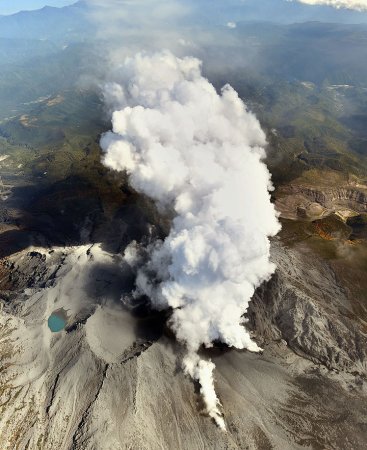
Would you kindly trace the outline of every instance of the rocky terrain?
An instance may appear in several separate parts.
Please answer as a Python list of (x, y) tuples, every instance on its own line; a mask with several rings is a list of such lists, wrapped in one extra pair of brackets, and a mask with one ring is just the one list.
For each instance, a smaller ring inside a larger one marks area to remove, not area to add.
[[(132, 305), (121, 301), (121, 295), (133, 286), (128, 254), (124, 255), (124, 249), (131, 236), (120, 234), (119, 251), (105, 250), (101, 244), (86, 243), (76, 246), (30, 247), (5, 257), (1, 260), (1, 416), (0, 434), (4, 449), (172, 449), (268, 449), (272, 448), (363, 449), (367, 438), (366, 378), (367, 370), (367, 309), (357, 315), (351, 294), (332, 266), (313, 252), (302, 242), (289, 246), (282, 237), (273, 240), (272, 255), (279, 268), (274, 277), (257, 291), (248, 313), (248, 324), (265, 353), (258, 355), (220, 347), (204, 351), (203, 356), (213, 359), (216, 365), (215, 378), (228, 430), (222, 433), (202, 411), (201, 399), (196, 385), (181, 372), (180, 361), (183, 351), (165, 325), (165, 315), (155, 313), (144, 304)], [(52, 313), (62, 308), (66, 313), (67, 319), (64, 331), (53, 334), (46, 323)], [(129, 230), (127, 215), (115, 220), (121, 229)]]
[(367, 212), (367, 190), (365, 186), (358, 187), (350, 186), (334, 188), (319, 188), (296, 185), (290, 185), (280, 190), (281, 196), (277, 202), (278, 210), (282, 212), (282, 217), (290, 219), (305, 218), (317, 218), (324, 217), (333, 213), (339, 213), (342, 218), (347, 217)]

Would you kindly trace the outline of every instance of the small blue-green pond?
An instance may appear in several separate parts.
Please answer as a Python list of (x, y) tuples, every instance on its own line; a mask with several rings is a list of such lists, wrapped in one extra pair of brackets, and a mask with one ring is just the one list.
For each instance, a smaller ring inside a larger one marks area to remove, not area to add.
[(65, 327), (66, 326), (66, 322), (63, 318), (58, 315), (54, 314), (52, 314), (48, 319), (48, 325), (51, 331), (54, 332), (58, 332), (62, 331)]

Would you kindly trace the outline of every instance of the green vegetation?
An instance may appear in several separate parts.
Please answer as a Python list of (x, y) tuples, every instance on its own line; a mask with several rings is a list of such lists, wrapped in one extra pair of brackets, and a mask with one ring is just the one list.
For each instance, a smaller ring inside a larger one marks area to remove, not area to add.
[[(108, 171), (101, 163), (101, 152), (98, 144), (100, 134), (109, 128), (96, 85), (99, 78), (98, 45), (74, 29), (72, 38), (64, 38), (56, 32), (54, 38), (40, 39), (35, 25), (32, 36), (12, 39), (12, 27), (0, 33), (0, 156), (0, 173), (6, 193), (13, 186), (13, 206), (21, 210), (16, 219), (8, 212), (1, 212), (11, 226), (18, 226), (25, 235), (12, 237), (15, 242), (29, 242), (25, 238), (28, 228), (59, 236), (58, 243), (67, 235), (76, 237), (90, 216), (95, 221), (110, 220), (121, 208), (130, 203), (158, 222), (155, 209), (143, 199), (136, 197), (126, 185), (125, 180)], [(265, 24), (245, 24), (236, 31), (241, 38), (241, 48), (234, 40), (233, 47), (223, 47), (236, 57), (245, 51), (249, 63), (232, 69), (220, 62), (220, 48), (207, 49), (206, 74), (218, 88), (228, 81), (235, 87), (248, 106), (257, 116), (266, 132), (269, 145), (267, 162), (276, 188), (274, 197), (282, 195), (279, 189), (294, 183), (317, 188), (367, 184), (367, 87), (360, 67), (367, 31), (365, 27), (311, 24), (288, 26)], [(364, 216), (360, 215), (343, 222), (336, 217), (321, 219), (320, 223), (285, 220), (281, 238), (290, 245), (305, 242), (329, 259), (337, 259), (336, 242), (365, 240), (367, 224)], [(340, 48), (349, 48), (349, 65), (339, 63)]]

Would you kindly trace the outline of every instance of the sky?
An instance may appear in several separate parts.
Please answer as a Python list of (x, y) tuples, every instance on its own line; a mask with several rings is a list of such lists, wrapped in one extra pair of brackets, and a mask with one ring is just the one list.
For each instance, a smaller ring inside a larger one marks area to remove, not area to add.
[(46, 5), (52, 6), (59, 7), (74, 3), (77, 1), (75, 0), (0, 0), (0, 15), (5, 14), (12, 14), (18, 12), (22, 10), (29, 10), (42, 8)]

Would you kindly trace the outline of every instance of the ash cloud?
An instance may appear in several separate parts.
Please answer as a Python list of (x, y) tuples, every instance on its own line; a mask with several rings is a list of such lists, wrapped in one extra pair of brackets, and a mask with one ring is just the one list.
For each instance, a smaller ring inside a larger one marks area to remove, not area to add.
[(151, 54), (139, 53), (126, 59), (115, 74), (113, 81), (106, 84), (104, 90), (107, 104), (114, 110), (112, 117), (113, 129), (102, 137), (101, 146), (104, 152), (103, 163), (112, 170), (127, 171), (132, 188), (154, 199), (161, 209), (174, 214), (170, 232), (165, 240), (152, 243), (147, 250), (149, 260), (137, 270), (135, 296), (147, 295), (156, 309), (172, 308), (170, 326), (188, 351), (183, 363), (185, 372), (199, 381), (207, 412), (221, 428), (226, 428), (214, 387), (213, 363), (197, 356), (201, 346), (210, 347), (216, 340), (233, 347), (255, 351), (260, 350), (244, 326), (243, 317), (256, 287), (271, 276), (275, 268), (269, 260), (270, 246), (268, 237), (276, 234), (280, 228), (269, 192), (272, 188), (270, 175), (263, 161), (265, 157), (265, 136), (256, 118), (246, 107), (232, 87), (226, 84), (218, 95), (213, 85), (201, 75), (201, 61), (192, 57), (178, 58), (167, 50)]
[(298, 2), (310, 5), (321, 5), (330, 6), (338, 9), (342, 8), (347, 9), (361, 11), (367, 10), (367, 0), (297, 0)]
[(181, 24), (187, 17), (191, 17), (192, 11), (191, 5), (181, 0), (87, 0), (89, 20), (97, 26), (97, 38), (106, 43), (104, 50), (108, 55), (108, 64), (110, 68), (120, 63), (121, 59), (138, 51), (143, 48), (151, 51), (168, 47), (175, 51), (180, 48), (179, 39), (190, 39), (190, 31), (185, 32)]

